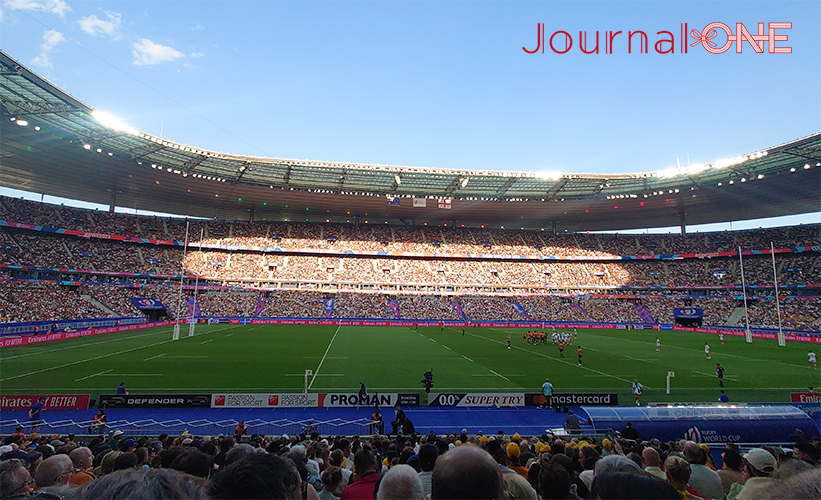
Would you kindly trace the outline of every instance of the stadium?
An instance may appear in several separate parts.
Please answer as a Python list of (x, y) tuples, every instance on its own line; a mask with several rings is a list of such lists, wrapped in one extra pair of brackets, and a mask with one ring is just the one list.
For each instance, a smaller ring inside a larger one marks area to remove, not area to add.
[[(219, 152), (137, 130), (73, 97), (4, 52), (0, 52), (0, 186), (109, 206), (107, 212), (0, 196), (0, 433), (11, 436), (19, 425), (35, 430), (29, 410), (41, 395), (47, 397), (39, 430), (45, 435), (92, 435), (98, 408), (108, 413), (107, 431), (134, 437), (168, 435), (203, 441), (231, 433), (241, 421), (250, 427), (253, 446), (283, 446), (277, 436), (368, 436), (390, 456), (384, 435), (421, 436), (451, 444), (498, 433), (497, 444), (519, 432), (541, 445), (556, 436), (574, 438), (566, 424), (570, 410), (583, 419), (582, 433), (600, 443), (632, 423), (642, 437), (671, 442), (686, 438), (705, 444), (718, 457), (726, 445), (788, 447), (798, 432), (817, 444), (821, 422), (819, 367), (812, 361), (821, 341), (821, 224), (809, 224), (755, 230), (688, 233), (687, 226), (816, 212), (821, 184), (821, 132), (702, 164), (648, 172), (593, 174), (455, 169), (276, 158)], [(676, 234), (637, 234), (628, 230), (677, 226)], [(122, 214), (114, 208), (125, 207), (176, 216)], [(556, 389), (549, 402), (541, 390), (547, 376)], [(373, 421), (374, 407), (383, 409), (382, 423)], [(400, 408), (407, 418), (391, 430)], [(731, 403), (717, 404), (725, 390)]]

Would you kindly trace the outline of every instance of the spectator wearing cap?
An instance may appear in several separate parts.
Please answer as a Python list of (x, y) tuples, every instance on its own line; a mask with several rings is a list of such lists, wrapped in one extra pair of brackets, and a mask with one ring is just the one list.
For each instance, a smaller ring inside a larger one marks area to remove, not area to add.
[(74, 473), (68, 479), (68, 484), (72, 486), (80, 486), (88, 482), (92, 481), (97, 478), (92, 472), (93, 455), (90, 449), (86, 447), (80, 447), (73, 450), (68, 454), (71, 460), (74, 468)]
[(536, 458), (536, 455), (531, 451), (529, 442), (526, 440), (521, 440), (519, 443), (520, 452), (521, 452), (519, 459), (522, 465), (526, 465), (531, 459)]
[(528, 473), (528, 469), (522, 465), (520, 461), (521, 451), (519, 445), (515, 442), (509, 442), (506, 447), (506, 451), (509, 461), (509, 468), (511, 469), (520, 475), (526, 478)]
[(420, 448), (418, 453), (421, 470), (419, 476), (423, 486), (424, 494), (428, 496), (431, 492), (431, 479), (433, 470), (439, 454), (439, 450), (434, 444), (426, 443)]
[(120, 451), (127, 452), (132, 452), (136, 449), (137, 445), (136, 440), (129, 438), (122, 441), (119, 446)]
[(706, 453), (698, 444), (692, 441), (686, 441), (684, 445), (684, 456), (690, 464), (691, 474), (688, 484), (703, 495), (712, 499), (724, 497), (723, 486), (720, 478), (717, 473), (706, 465), (707, 461)]
[(753, 448), (743, 456), (745, 467), (745, 474), (749, 477), (743, 485), (733, 484), (728, 495), (728, 499), (745, 500), (754, 500), (760, 498), (765, 490), (772, 484), (773, 480), (772, 475), (777, 471), (778, 467), (776, 458), (769, 452), (761, 448)]

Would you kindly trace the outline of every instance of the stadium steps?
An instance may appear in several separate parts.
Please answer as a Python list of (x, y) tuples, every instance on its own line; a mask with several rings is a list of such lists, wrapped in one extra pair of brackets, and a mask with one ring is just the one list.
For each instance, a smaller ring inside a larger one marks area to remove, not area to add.
[(744, 316), (745, 310), (743, 307), (737, 307), (733, 309), (733, 310), (727, 320), (723, 326), (733, 326), (737, 325), (739, 320)]
[(79, 296), (99, 309), (104, 312), (110, 317), (117, 317), (122, 316), (106, 306), (101, 302), (96, 299), (90, 295), (85, 294)]

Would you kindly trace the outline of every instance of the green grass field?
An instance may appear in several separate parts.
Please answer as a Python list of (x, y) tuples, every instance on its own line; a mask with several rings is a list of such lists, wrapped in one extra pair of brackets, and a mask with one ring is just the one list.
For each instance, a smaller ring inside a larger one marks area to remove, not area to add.
[[(565, 358), (559, 358), (557, 347), (550, 345), (526, 345), (521, 342), (522, 329), (469, 328), (463, 338), (460, 329), (418, 328), (397, 327), (218, 325), (197, 325), (195, 337), (188, 338), (185, 324), (179, 341), (171, 341), (171, 327), (1, 349), (0, 354), (0, 391), (5, 394), (22, 393), (112, 393), (122, 381), (131, 393), (192, 392), (230, 391), (235, 392), (301, 392), (306, 368), (314, 371), (310, 392), (356, 391), (360, 381), (366, 383), (370, 392), (421, 392), (422, 373), (432, 368), (435, 381), (434, 391), (494, 391), (537, 392), (547, 376), (559, 392), (618, 392), (621, 404), (631, 404), (630, 383), (636, 377), (646, 386), (642, 402), (716, 402), (719, 392), (714, 363), (726, 367), (725, 389), (733, 402), (789, 402), (789, 393), (807, 391), (809, 387), (821, 387), (821, 374), (808, 366), (806, 352), (819, 346), (794, 341), (781, 348), (772, 340), (758, 340), (748, 345), (742, 337), (726, 337), (723, 347), (715, 335), (670, 331), (580, 330), (574, 345), (565, 349)], [(665, 393), (666, 372), (675, 371), (671, 396)], [(577, 365), (576, 348), (579, 344), (584, 348), (583, 367)], [(703, 348), (705, 342), (710, 342), (713, 360), (705, 359)], [(507, 350), (506, 334), (511, 333), (512, 348)], [(656, 353), (655, 338), (661, 338), (661, 351)]]

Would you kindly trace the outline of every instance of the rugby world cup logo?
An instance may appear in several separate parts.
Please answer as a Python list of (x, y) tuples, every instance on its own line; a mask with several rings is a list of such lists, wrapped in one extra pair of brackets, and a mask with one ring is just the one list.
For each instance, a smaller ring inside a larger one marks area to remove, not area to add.
[(698, 428), (694, 426), (687, 430), (684, 437), (687, 440), (693, 441), (696, 443), (702, 443), (702, 436), (701, 432)]

